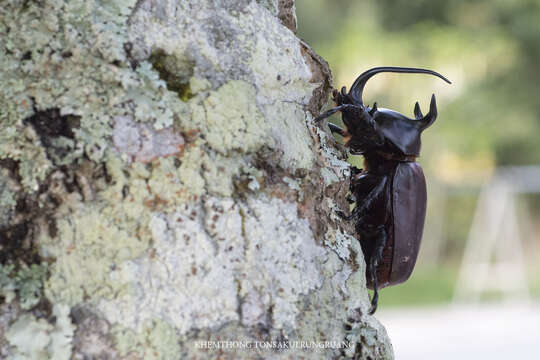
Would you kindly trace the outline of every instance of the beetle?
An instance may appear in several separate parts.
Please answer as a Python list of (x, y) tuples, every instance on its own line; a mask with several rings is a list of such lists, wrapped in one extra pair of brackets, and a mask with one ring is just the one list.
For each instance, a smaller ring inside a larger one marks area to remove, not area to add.
[(341, 110), (344, 129), (329, 123), (330, 132), (343, 136), (344, 144), (352, 155), (364, 155), (364, 170), (351, 167), (350, 194), (348, 201), (356, 204), (350, 215), (338, 210), (338, 215), (348, 221), (353, 221), (366, 262), (366, 278), (367, 286), (374, 290), (369, 313), (373, 314), (377, 310), (378, 290), (387, 286), (400, 284), (409, 278), (414, 267), (419, 250), (425, 221), (427, 196), (425, 178), (421, 167), (416, 161), (421, 149), (420, 134), (434, 122), (437, 116), (436, 95), (432, 94), (429, 112), (424, 116), (417, 101), (414, 108), (414, 119), (392, 110), (377, 107), (375, 102), (372, 107), (364, 105), (362, 96), (365, 85), (372, 76), (382, 72), (407, 73), (419, 73), (437, 76), (450, 84), (448, 79), (435, 71), (418, 68), (396, 67), (375, 67), (364, 72), (355, 80), (348, 93), (345, 86), (339, 91), (333, 90), (333, 98), (336, 106), (313, 120), (317, 122)]

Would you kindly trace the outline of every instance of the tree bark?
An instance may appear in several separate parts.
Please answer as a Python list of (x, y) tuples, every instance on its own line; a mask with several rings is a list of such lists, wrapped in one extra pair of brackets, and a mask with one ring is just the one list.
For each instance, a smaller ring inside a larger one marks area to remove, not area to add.
[[(0, 10), (0, 234), (1, 245), (0, 290), (0, 357), (23, 359), (72, 359), (295, 358), (393, 358), (392, 349), (384, 328), (368, 312), (364, 257), (352, 231), (335, 216), (335, 209), (344, 208), (349, 172), (345, 156), (330, 135), (311, 121), (326, 102), (332, 82), (327, 64), (295, 35), (294, 1), (262, 0), (183, 0), (9, 1)], [(350, 342), (351, 347), (318, 349), (298, 342)], [(224, 340), (250, 342), (258, 348), (238, 349), (232, 344), (207, 342)], [(287, 350), (269, 349), (272, 341), (290, 346)]]

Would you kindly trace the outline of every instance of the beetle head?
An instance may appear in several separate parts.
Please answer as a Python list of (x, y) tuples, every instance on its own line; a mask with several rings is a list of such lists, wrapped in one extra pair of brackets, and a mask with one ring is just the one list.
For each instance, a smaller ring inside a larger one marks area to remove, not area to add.
[(364, 153), (375, 147), (380, 146), (384, 143), (384, 139), (378, 130), (378, 126), (374, 119), (374, 115), (377, 111), (377, 107), (376, 102), (371, 108), (358, 103), (346, 93), (346, 88), (342, 87), (341, 93), (334, 93), (334, 101), (339, 105), (348, 104), (353, 105), (342, 110), (342, 120), (347, 130), (344, 139), (345, 146), (347, 146), (352, 154), (359, 155)]
[(417, 156), (420, 150), (420, 133), (432, 124), (437, 116), (435, 96), (432, 96), (429, 111), (424, 117), (417, 102), (414, 109), (415, 118), (411, 119), (404, 115), (388, 109), (378, 109), (376, 103), (371, 107), (364, 105), (362, 97), (364, 88), (368, 80), (377, 73), (384, 72), (409, 73), (422, 73), (436, 76), (449, 83), (451, 82), (440, 74), (431, 70), (415, 68), (391, 67), (376, 67), (364, 72), (356, 79), (348, 93), (344, 86), (339, 93), (336, 89), (333, 94), (338, 109), (342, 111), (342, 118), (347, 129), (345, 133), (345, 145), (349, 147), (353, 154), (361, 154), (372, 150)]

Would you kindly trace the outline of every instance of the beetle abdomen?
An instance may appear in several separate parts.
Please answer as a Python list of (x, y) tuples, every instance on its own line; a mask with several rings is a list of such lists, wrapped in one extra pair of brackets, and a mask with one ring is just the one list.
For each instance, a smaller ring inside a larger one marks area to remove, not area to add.
[(427, 195), (425, 178), (421, 166), (415, 162), (403, 162), (398, 165), (393, 179), (391, 195), (392, 199), (393, 226), (391, 237), (393, 237), (393, 248), (392, 265), (389, 282), (389, 285), (395, 285), (403, 282), (407, 280), (411, 274), (415, 264), (419, 250), (425, 221)]

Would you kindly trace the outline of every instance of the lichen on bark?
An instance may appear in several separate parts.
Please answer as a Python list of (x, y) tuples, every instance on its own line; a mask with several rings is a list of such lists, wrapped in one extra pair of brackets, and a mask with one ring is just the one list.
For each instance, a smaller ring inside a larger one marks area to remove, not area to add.
[[(8, 0), (0, 14), (0, 47), (6, 51), (0, 59), (0, 204), (0, 232), (3, 249), (11, 252), (3, 261), (2, 294), (9, 306), (1, 306), (0, 333), (9, 335), (0, 342), (0, 354), (25, 358), (61, 356), (144, 359), (215, 358), (220, 354), (196, 347), (194, 341), (224, 339), (254, 341), (351, 341), (356, 345), (347, 351), (295, 349), (285, 352), (259, 352), (259, 356), (281, 358), (304, 356), (312, 358), (355, 357), (392, 358), (391, 346), (383, 327), (369, 314), (362, 251), (348, 228), (341, 226), (333, 211), (344, 204), (349, 168), (332, 138), (311, 120), (325, 102), (332, 82), (326, 63), (294, 35), (294, 7), (291, 1), (131, 0), (26, 1)], [(31, 307), (12, 285), (13, 275), (33, 266), (43, 267), (46, 276), (37, 276), (40, 290)], [(42, 341), (30, 352), (21, 348), (36, 333)], [(249, 358), (255, 354), (244, 351), (224, 355)], [(345, 331), (347, 319), (354, 320), (352, 332)]]

